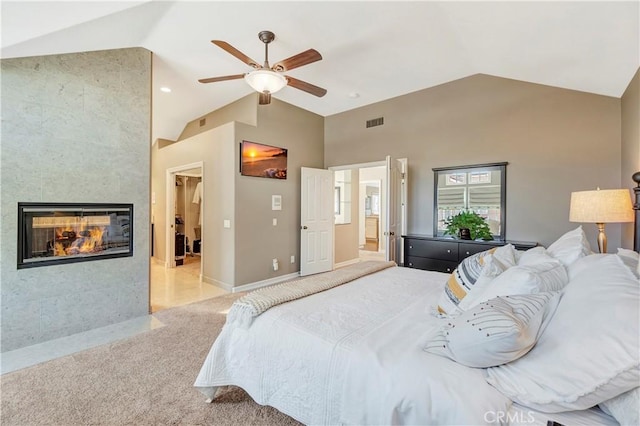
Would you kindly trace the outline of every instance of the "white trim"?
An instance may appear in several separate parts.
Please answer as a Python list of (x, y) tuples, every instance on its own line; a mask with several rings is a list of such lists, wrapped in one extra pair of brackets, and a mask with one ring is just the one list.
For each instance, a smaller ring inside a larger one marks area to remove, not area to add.
[(276, 284), (296, 278), (300, 276), (299, 272), (288, 274), (255, 282), (234, 287), (230, 291), (233, 293), (252, 290)]
[(232, 292), (234, 287), (230, 284), (220, 281), (210, 277), (204, 276), (202, 273), (200, 276), (202, 282), (213, 285), (222, 289), (229, 292)]
[(347, 165), (335, 166), (328, 167), (329, 170), (337, 171), (340, 170), (346, 170), (353, 169), (366, 168), (382, 166), (386, 166), (386, 161), (374, 161), (376, 162), (360, 163)]
[(355, 258), (353, 259), (337, 263), (334, 265), (334, 269), (340, 268), (346, 266), (360, 262), (360, 260), (359, 258)]

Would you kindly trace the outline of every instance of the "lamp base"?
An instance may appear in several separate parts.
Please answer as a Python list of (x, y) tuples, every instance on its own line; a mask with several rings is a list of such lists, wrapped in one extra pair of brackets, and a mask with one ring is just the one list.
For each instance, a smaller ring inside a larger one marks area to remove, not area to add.
[(607, 238), (605, 232), (605, 224), (603, 223), (596, 223), (599, 232), (598, 237), (598, 246), (600, 253), (606, 253), (607, 251)]

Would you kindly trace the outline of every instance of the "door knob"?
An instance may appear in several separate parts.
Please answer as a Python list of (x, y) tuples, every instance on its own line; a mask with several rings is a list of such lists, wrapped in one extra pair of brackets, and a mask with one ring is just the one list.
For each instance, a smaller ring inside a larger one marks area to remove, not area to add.
[(395, 235), (395, 233), (393, 232), (389, 232), (390, 237), (391, 236)]
[(305, 230), (309, 228), (307, 226), (303, 226), (302, 225), (301, 229)]

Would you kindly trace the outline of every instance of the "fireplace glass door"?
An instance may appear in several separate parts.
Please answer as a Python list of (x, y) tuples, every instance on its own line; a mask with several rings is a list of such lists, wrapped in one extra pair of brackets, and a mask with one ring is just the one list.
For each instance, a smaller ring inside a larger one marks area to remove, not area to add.
[(133, 204), (25, 203), (18, 203), (18, 269), (23, 268), (127, 256), (133, 256)]

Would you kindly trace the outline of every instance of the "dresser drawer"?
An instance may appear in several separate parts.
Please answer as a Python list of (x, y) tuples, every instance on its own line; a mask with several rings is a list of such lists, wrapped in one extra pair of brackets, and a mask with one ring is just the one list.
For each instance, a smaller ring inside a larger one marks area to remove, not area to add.
[(436, 271), (440, 272), (451, 273), (457, 266), (457, 261), (448, 261), (436, 259), (420, 257), (407, 256), (405, 262), (405, 267), (415, 268), (419, 269)]
[(465, 258), (477, 253), (492, 249), (497, 247), (496, 245), (492, 244), (467, 243), (466, 243), (459, 243), (459, 258), (461, 262)]
[(452, 261), (455, 263), (458, 259), (458, 245), (456, 242), (438, 241), (433, 241), (414, 239), (407, 239), (405, 245), (405, 252), (407, 256), (417, 257), (426, 257), (434, 259)]

